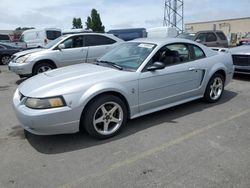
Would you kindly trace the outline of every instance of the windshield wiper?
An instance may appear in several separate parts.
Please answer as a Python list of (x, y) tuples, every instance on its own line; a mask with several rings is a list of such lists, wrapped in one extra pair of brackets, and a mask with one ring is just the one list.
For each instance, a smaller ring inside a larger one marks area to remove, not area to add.
[(123, 67), (120, 66), (115, 63), (108, 61), (97, 60), (96, 62), (98, 63), (96, 64), (100, 63), (104, 63), (112, 66), (120, 70), (123, 70)]

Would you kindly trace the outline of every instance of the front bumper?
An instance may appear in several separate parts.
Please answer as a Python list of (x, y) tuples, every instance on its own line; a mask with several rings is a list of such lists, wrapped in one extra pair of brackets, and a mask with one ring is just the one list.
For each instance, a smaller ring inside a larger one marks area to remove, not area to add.
[(13, 60), (9, 63), (8, 67), (10, 71), (14, 72), (19, 75), (32, 75), (32, 71), (33, 65), (31, 62), (25, 63), (17, 63), (13, 62)]
[(14, 95), (13, 100), (13, 106), (17, 117), (23, 128), (28, 131), (34, 134), (41, 135), (46, 135), (63, 134), (74, 133), (79, 131), (79, 120), (75, 116), (76, 113), (69, 107), (68, 106), (59, 108), (47, 109), (39, 110), (31, 109), (27, 107), (23, 104), (25, 97), (24, 98), (20, 100), (20, 97), (18, 89), (17, 89)]

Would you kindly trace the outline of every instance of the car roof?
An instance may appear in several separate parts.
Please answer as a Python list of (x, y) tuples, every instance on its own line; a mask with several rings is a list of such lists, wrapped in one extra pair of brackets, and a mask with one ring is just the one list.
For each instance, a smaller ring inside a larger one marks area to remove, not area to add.
[(138, 38), (140, 39), (135, 39), (130, 42), (134, 42), (149, 43), (155, 44), (160, 46), (165, 44), (172, 43), (185, 43), (196, 44), (197, 46), (197, 43), (190, 40), (179, 38)]
[(109, 36), (115, 36), (113, 34), (101, 33), (96, 33), (90, 32), (92, 33), (81, 33), (67, 34), (63, 36), (73, 36), (86, 35), (96, 35)]

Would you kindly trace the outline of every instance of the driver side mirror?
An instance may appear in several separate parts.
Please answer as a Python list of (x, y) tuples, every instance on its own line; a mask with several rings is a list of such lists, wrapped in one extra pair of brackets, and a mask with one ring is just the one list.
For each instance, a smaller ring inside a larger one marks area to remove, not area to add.
[(59, 44), (58, 47), (59, 50), (65, 49), (65, 45), (63, 44)]
[(149, 71), (153, 71), (163, 69), (165, 68), (165, 64), (161, 62), (155, 62), (146, 69)]
[(199, 39), (194, 40), (198, 43), (201, 43), (201, 40)]

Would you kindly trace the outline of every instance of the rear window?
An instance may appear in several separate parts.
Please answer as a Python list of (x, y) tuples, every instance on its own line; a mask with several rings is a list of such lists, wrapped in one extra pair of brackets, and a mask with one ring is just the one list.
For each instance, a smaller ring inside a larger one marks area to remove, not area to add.
[(112, 39), (105, 36), (97, 35), (86, 35), (85, 44), (85, 46), (91, 46), (106, 45), (112, 44), (116, 42), (116, 41)]
[(0, 34), (0, 40), (10, 40), (9, 36), (7, 35)]
[(192, 45), (194, 50), (194, 54), (195, 58), (194, 56), (195, 59), (200, 59), (205, 57), (205, 55), (201, 48), (197, 46), (193, 45)]
[(49, 40), (53, 40), (61, 36), (61, 34), (62, 36), (61, 31), (46, 31), (47, 39)]
[(226, 35), (225, 37), (224, 33), (220, 32), (216, 32), (216, 33), (219, 37), (221, 40), (227, 40)]

